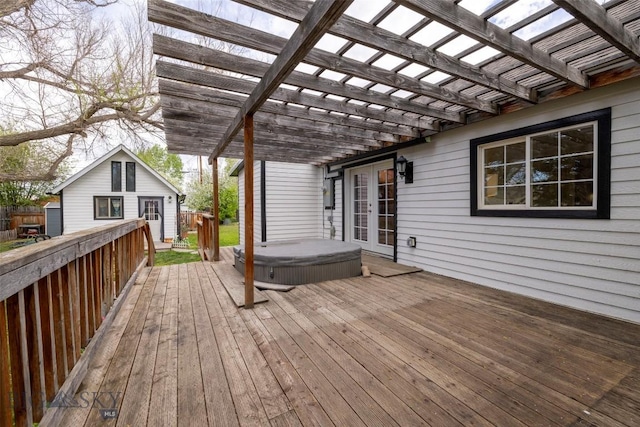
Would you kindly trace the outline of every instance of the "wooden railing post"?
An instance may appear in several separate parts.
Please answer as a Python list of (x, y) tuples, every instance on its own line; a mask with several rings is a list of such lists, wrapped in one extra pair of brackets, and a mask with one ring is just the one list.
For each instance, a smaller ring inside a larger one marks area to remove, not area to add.
[(197, 236), (198, 246), (198, 250), (201, 260), (205, 262), (206, 258), (204, 250), (204, 227), (203, 220), (198, 220), (196, 223)]
[(154, 266), (155, 248), (154, 244), (148, 223), (145, 223), (143, 230), (144, 230), (145, 237), (147, 242), (148, 252), (148, 260), (147, 265), (150, 266)]
[(10, 426), (13, 425), (13, 416), (10, 396), (12, 391), (11, 382), (11, 368), (9, 355), (10, 349), (9, 344), (8, 327), (6, 309), (6, 302), (0, 300), (0, 425)]
[(212, 162), (213, 192), (213, 227), (212, 231), (213, 237), (213, 261), (219, 261), (220, 257), (219, 230), (220, 219), (219, 208), (219, 188), (218, 165), (218, 158), (214, 158)]
[(23, 290), (9, 298), (6, 305), (8, 321), (9, 343), (9, 353), (11, 368), (11, 376), (14, 416), (16, 426), (30, 426), (33, 422), (31, 406), (31, 393), (29, 375), (28, 361), (26, 353), (26, 323), (24, 313), (24, 301)]

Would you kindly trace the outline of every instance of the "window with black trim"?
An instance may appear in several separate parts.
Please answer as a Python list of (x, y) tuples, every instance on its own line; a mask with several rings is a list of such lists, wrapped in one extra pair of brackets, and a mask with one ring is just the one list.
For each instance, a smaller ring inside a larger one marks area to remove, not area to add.
[(136, 162), (126, 162), (126, 192), (136, 192)]
[(121, 169), (122, 165), (121, 162), (113, 161), (111, 163), (111, 192), (118, 192), (122, 191), (122, 174)]
[(471, 145), (471, 216), (507, 216), (565, 218), (610, 218), (610, 159), (611, 113), (609, 108), (472, 140)]
[(111, 196), (94, 196), (94, 219), (98, 220), (119, 219), (123, 219), (123, 197), (119, 196), (115, 197)]

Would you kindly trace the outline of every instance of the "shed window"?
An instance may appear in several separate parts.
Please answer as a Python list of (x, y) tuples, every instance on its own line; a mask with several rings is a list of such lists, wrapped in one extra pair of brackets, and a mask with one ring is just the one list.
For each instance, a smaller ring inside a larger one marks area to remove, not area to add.
[(472, 215), (485, 216), (523, 216), (546, 217), (609, 218), (609, 204), (610, 110), (606, 109), (500, 134), (471, 141), (472, 173)]
[(136, 192), (136, 164), (133, 162), (126, 162), (126, 192)]
[(111, 192), (122, 192), (122, 179), (121, 166), (121, 162), (111, 161)]
[(94, 218), (98, 220), (111, 219), (123, 219), (123, 197), (97, 196), (94, 199)]

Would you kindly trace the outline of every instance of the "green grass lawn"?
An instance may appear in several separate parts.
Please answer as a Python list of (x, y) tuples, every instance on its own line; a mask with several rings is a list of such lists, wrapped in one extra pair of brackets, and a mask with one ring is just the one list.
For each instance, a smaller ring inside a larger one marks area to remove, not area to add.
[[(220, 225), (220, 247), (229, 246), (234, 246), (239, 244), (239, 223), (235, 223), (228, 225)], [(197, 249), (197, 234), (194, 232), (188, 234), (189, 248), (193, 249)]]
[(11, 245), (15, 242), (13, 241), (6, 241), (8, 242), (4, 242), (0, 243), (0, 253), (8, 251), (12, 249), (13, 249)]
[(228, 225), (220, 225), (220, 247), (229, 246), (234, 246), (239, 244), (239, 223), (235, 223)]
[(200, 261), (200, 257), (198, 253), (194, 253), (171, 250), (167, 251), (160, 251), (156, 252), (154, 260), (154, 266), (161, 266), (194, 262)]
[(15, 249), (23, 246), (13, 246), (14, 244), (25, 243), (26, 243), (26, 239), (17, 239), (19, 240), (14, 240), (3, 242), (0, 243), (0, 253), (9, 251), (10, 250)]
[[(155, 253), (155, 265), (160, 266), (177, 264), (200, 261), (200, 254), (171, 250), (169, 251), (160, 251)], [(239, 226), (237, 222), (233, 224), (220, 226), (220, 246), (233, 246), (239, 244)], [(197, 252), (197, 235), (194, 231), (188, 234), (187, 238), (189, 242), (189, 248)]]

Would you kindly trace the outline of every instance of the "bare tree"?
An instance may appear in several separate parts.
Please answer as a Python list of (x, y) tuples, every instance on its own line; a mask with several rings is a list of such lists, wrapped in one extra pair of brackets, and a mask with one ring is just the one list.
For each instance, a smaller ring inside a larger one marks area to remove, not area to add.
[(5, 176), (0, 172), (0, 180), (49, 180), (55, 177), (58, 166), (78, 148), (86, 150), (115, 132), (125, 131), (130, 141), (162, 130), (150, 42), (150, 31), (142, 4), (137, 6), (133, 15), (121, 21), (96, 20), (95, 15), (96, 8), (107, 8), (118, 0), (3, 0), (0, 9), (0, 96), (4, 100), (0, 105), (0, 147), (15, 146), (27, 142), (43, 144), (51, 155), (47, 166), (37, 171), (27, 170), (17, 175)]

